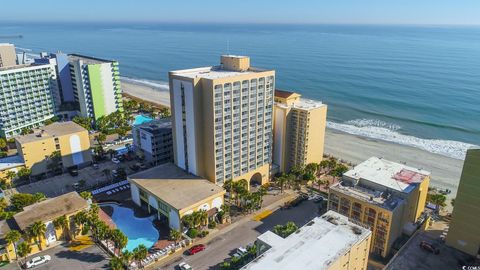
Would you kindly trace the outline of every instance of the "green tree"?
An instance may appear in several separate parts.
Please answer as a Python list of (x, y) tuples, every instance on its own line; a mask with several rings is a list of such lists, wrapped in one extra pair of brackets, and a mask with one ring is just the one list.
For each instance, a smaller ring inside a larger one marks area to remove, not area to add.
[(140, 245), (133, 249), (132, 254), (133, 252), (133, 259), (137, 261), (137, 265), (141, 268), (143, 268), (142, 260), (143, 260), (147, 257), (148, 253), (148, 250), (145, 245), (141, 244)]
[(341, 177), (344, 173), (348, 171), (348, 167), (345, 165), (340, 163), (335, 166), (335, 168), (331, 171), (331, 175), (335, 177)]
[(46, 231), (46, 225), (41, 221), (37, 221), (30, 225), (27, 230), (30, 236), (38, 238), (36, 240), (38, 246), (40, 250), (44, 250), (42, 248), (41, 242), (42, 244), (42, 237), (45, 235)]
[(17, 247), (16, 243), (20, 240), (21, 236), (20, 232), (16, 230), (10, 230), (5, 236), (5, 240), (6, 240), (8, 244), (12, 244), (14, 247), (16, 258), (17, 260), (18, 258)]
[(57, 170), (60, 166), (60, 164), (62, 157), (60, 151), (59, 152), (58, 150), (51, 153), (48, 158), (49, 161), (47, 165), (48, 170), (53, 171)]
[(31, 128), (26, 128), (28, 127), (24, 128), (23, 128), (20, 133), (21, 135), (25, 135), (33, 133), (33, 129)]
[(89, 117), (85, 117), (75, 116), (72, 120), (72, 121), (81, 126), (89, 131), (93, 130), (92, 125), (93, 119)]
[(7, 148), (7, 142), (5, 138), (0, 137), (0, 149), (4, 150), (5, 149)]
[(126, 269), (123, 262), (120, 257), (113, 256), (110, 260), (109, 265), (112, 270), (122, 270)]
[(91, 200), (93, 198), (91, 192), (87, 191), (84, 191), (80, 193), (80, 195), (83, 199), (87, 200)]
[(126, 246), (128, 242), (128, 238), (127, 237), (122, 231), (118, 229), (114, 229), (111, 233), (113, 242), (115, 247), (118, 251), (120, 253), (122, 249)]
[(121, 256), (121, 258), (125, 265), (129, 265), (131, 261), (133, 258), (133, 253), (127, 250), (126, 250), (122, 252), (120, 258)]
[(100, 132), (95, 136), (95, 140), (96, 140), (98, 145), (103, 147), (103, 143), (106, 141), (107, 137), (107, 135), (101, 132)]
[(169, 235), (170, 240), (174, 241), (175, 246), (177, 245), (178, 241), (180, 241), (182, 238), (182, 234), (179, 230), (171, 229)]
[(31, 251), (31, 247), (30, 246), (27, 242), (23, 241), (25, 242), (21, 242), (17, 247), (18, 256), (22, 257), (24, 261), (24, 263), (26, 262), (26, 258)]
[(42, 193), (29, 194), (25, 193), (18, 193), (11, 196), (10, 201), (11, 206), (17, 211), (22, 211), (24, 207), (43, 200), (46, 199), (45, 195)]
[(429, 194), (431, 193), (427, 194), (427, 201), (437, 205), (440, 207), (445, 207), (446, 205), (446, 201), (447, 197), (445, 195), (441, 194)]
[(17, 173), (17, 175), (21, 181), (25, 181), (29, 179), (32, 172), (31, 169), (27, 168), (21, 168)]
[(273, 231), (275, 233), (280, 236), (284, 238), (288, 237), (288, 236), (297, 230), (298, 230), (298, 226), (293, 222), (289, 221), (284, 225), (275, 225)]
[(56, 229), (62, 229), (63, 235), (67, 242), (69, 242), (71, 239), (70, 232), (69, 219), (65, 216), (67, 215), (63, 215), (53, 220), (53, 224)]

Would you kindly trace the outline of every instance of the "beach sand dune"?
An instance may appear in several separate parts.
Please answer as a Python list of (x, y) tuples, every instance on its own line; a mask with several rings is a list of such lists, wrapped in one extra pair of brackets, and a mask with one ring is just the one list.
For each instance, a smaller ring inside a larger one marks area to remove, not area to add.
[[(443, 189), (449, 188), (453, 192), (448, 196), (451, 198), (455, 197), (463, 164), (463, 161), (431, 153), (420, 149), (388, 142), (366, 138), (339, 132), (332, 130), (327, 130), (325, 144), (325, 153), (329, 154), (354, 164), (358, 164), (372, 156), (382, 157), (395, 162), (403, 163), (409, 166), (419, 168), (432, 172), (431, 186)], [(168, 91), (162, 88), (156, 88), (151, 86), (122, 81), (122, 89), (128, 95), (164, 106), (169, 106), (170, 102)]]

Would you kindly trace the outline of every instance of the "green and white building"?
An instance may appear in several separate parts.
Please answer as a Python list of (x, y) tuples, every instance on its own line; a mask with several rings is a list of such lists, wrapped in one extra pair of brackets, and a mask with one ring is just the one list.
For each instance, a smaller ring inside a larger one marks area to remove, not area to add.
[(52, 118), (55, 114), (54, 100), (52, 94), (57, 90), (57, 78), (54, 64), (47, 64), (43, 65), (19, 65), (0, 68), (0, 136), (10, 138), (20, 133), (23, 128), (35, 128), (41, 126), (48, 119)]
[(74, 97), (79, 105), (79, 114), (83, 117), (90, 117), (95, 120), (118, 110), (123, 111), (118, 62), (80, 55), (70, 53), (69, 58)]

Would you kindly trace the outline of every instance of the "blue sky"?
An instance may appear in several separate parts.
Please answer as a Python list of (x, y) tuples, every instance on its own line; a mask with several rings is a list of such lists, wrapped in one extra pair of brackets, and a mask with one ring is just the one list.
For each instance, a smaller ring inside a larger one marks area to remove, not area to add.
[(165, 0), (16, 0), (5, 0), (0, 3), (2, 14), (0, 20), (9, 21), (126, 21), (185, 22), (223, 22), (272, 23), (314, 23), (379, 24), (468, 24), (480, 25), (480, 0), (175, 0), (171, 1)]

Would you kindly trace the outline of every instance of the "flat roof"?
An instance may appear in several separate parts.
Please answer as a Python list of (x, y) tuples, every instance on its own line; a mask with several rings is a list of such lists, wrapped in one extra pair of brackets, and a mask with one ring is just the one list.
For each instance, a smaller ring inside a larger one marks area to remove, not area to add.
[(24, 230), (36, 221), (40, 221), (44, 222), (51, 221), (63, 215), (68, 215), (87, 208), (89, 204), (78, 193), (74, 191), (54, 198), (50, 198), (40, 202), (24, 207), (23, 211), (14, 215), (13, 218), (20, 229)]
[(168, 129), (171, 130), (172, 128), (172, 121), (171, 118), (159, 119), (152, 120), (135, 126), (138, 128), (146, 131), (153, 134), (157, 134), (161, 132), (160, 131)]
[(316, 217), (296, 232), (284, 239), (270, 232), (261, 235), (258, 239), (272, 247), (241, 269), (258, 270), (270, 269), (281, 270), (299, 269), (312, 270), (325, 269), (350, 250), (352, 246), (364, 240), (370, 236), (371, 231), (365, 228), (348, 221), (348, 218), (331, 210), (320, 217)]
[(116, 62), (113, 60), (109, 60), (95, 57), (77, 54), (68, 54), (68, 57), (69, 61), (77, 61), (81, 60), (86, 64), (96, 64), (109, 63)]
[(0, 171), (25, 165), (24, 161), (22, 157), (18, 155), (12, 155), (14, 156), (10, 156), (3, 158), (0, 159)]
[(394, 190), (407, 193), (411, 191), (411, 186), (422, 182), (426, 177), (430, 175), (430, 172), (424, 170), (411, 167), (398, 163), (386, 160), (382, 158), (372, 157), (367, 160), (354, 167), (354, 168), (345, 173), (344, 176), (353, 179), (359, 180), (363, 179), (383, 186)]
[(0, 67), (0, 71), (14, 71), (26, 68), (33, 68), (31, 69), (37, 68), (41, 68), (50, 67), (54, 64), (44, 63), (29, 63), (27, 64), (22, 64), (10, 66), (2, 67)]
[(300, 95), (296, 93), (295, 92), (283, 90), (277, 89), (275, 89), (274, 96), (276, 97), (283, 98), (287, 98), (294, 95)]
[(186, 172), (172, 163), (166, 163), (135, 174), (128, 176), (129, 181), (137, 185), (168, 204), (174, 208), (180, 210), (191, 206), (214, 195), (224, 194), (225, 190), (221, 187), (212, 183), (207, 180)]
[(210, 79), (210, 80), (223, 78), (234, 77), (247, 74), (253, 74), (261, 72), (269, 71), (270, 70), (256, 68), (252, 67), (245, 71), (236, 71), (224, 69), (220, 66), (208, 66), (210, 67), (205, 67), (190, 69), (171, 71), (170, 74), (183, 77), (190, 78), (197, 78)]
[(43, 140), (47, 138), (57, 137), (84, 131), (88, 131), (86, 129), (75, 123), (71, 121), (65, 122), (55, 122), (49, 125), (41, 127), (40, 129), (35, 129), (32, 134), (21, 135), (14, 138), (19, 142), (22, 143), (35, 142), (33, 141)]

